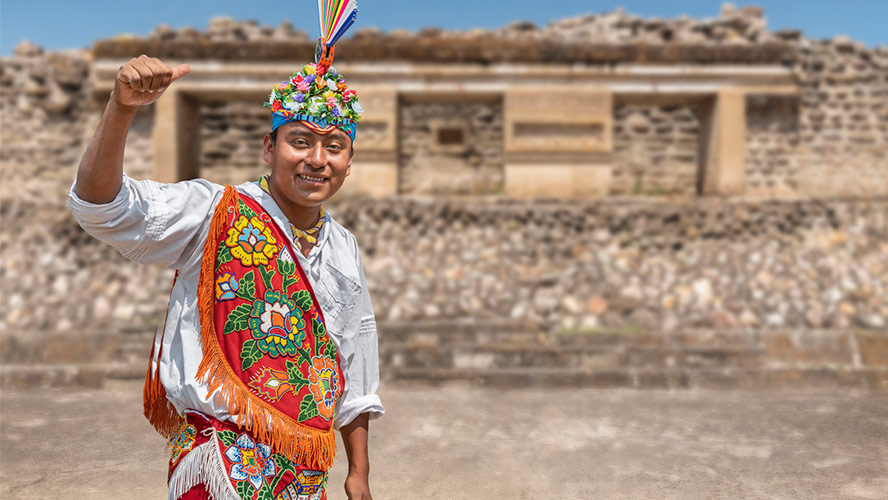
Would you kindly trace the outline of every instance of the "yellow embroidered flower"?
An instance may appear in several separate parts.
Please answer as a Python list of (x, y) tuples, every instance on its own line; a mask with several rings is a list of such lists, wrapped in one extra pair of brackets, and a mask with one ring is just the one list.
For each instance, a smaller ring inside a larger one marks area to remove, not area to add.
[(315, 71), (315, 66), (310, 64), (306, 64), (303, 69), (303, 73), (306, 75), (313, 74), (315, 74), (316, 70)]
[(256, 217), (248, 218), (240, 215), (233, 228), (229, 228), (227, 237), (225, 241), (226, 246), (231, 249), (231, 255), (245, 266), (255, 266), (267, 264), (277, 255), (278, 249), (275, 238), (267, 225)]
[(325, 99), (328, 99), (332, 97), (334, 98), (336, 97), (336, 93), (331, 90), (325, 91), (323, 95)]

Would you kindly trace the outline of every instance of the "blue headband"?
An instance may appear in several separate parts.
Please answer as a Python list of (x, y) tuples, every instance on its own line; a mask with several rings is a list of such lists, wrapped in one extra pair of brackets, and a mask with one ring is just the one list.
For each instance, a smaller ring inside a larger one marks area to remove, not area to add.
[(356, 123), (350, 121), (334, 122), (328, 122), (320, 121), (316, 118), (310, 115), (300, 114), (296, 114), (291, 117), (286, 117), (278, 113), (272, 113), (272, 133), (283, 124), (293, 121), (301, 121), (310, 122), (321, 127), (334, 126), (344, 131), (354, 143), (356, 136), (357, 127)]

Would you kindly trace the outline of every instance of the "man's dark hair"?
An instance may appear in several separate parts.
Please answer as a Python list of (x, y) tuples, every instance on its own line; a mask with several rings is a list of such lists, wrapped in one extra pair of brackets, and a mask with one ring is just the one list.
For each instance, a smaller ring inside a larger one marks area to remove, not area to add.
[[(270, 137), (273, 147), (276, 147), (277, 133), (279, 129), (275, 129), (270, 133)], [(349, 157), (353, 157), (354, 153), (354, 144), (352, 140), (351, 144)]]

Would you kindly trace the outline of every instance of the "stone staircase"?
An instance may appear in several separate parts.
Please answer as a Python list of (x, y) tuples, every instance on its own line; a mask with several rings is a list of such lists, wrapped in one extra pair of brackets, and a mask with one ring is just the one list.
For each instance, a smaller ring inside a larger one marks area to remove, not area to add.
[(560, 386), (653, 388), (758, 388), (780, 386), (836, 385), (888, 389), (888, 333), (817, 331), (794, 332), (780, 331), (694, 331), (668, 334), (631, 331), (599, 331), (564, 333), (546, 333), (531, 325), (509, 322), (467, 322), (431, 322), (388, 324), (380, 327), (380, 359), (384, 378), (410, 382), (436, 382), (458, 380), (505, 387)]
[[(689, 388), (749, 388), (821, 386), (826, 385), (888, 390), (888, 332), (860, 331), (799, 331), (699, 330), (665, 334), (630, 330), (551, 333), (532, 325), (511, 321), (462, 320), (389, 323), (379, 324), (380, 371), (385, 382), (433, 384), (452, 381), (510, 388), (537, 386), (682, 389)], [(101, 387), (105, 379), (143, 379), (154, 332), (139, 329), (121, 332), (63, 332), (32, 338), (7, 333), (0, 335), (0, 384), (4, 387), (68, 386)]]

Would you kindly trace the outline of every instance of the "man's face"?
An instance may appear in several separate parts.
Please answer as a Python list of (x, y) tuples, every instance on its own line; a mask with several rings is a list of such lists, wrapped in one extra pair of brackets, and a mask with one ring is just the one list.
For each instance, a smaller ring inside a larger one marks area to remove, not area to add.
[(276, 141), (273, 145), (269, 133), (264, 138), (264, 161), (273, 167), (269, 180), (272, 190), (282, 197), (284, 202), (306, 208), (318, 206), (330, 198), (338, 191), (349, 174), (352, 161), (351, 154), (352, 145), (351, 140), (345, 133), (338, 129), (326, 135), (322, 135), (312, 131), (299, 122), (294, 121), (284, 124), (277, 129)]

